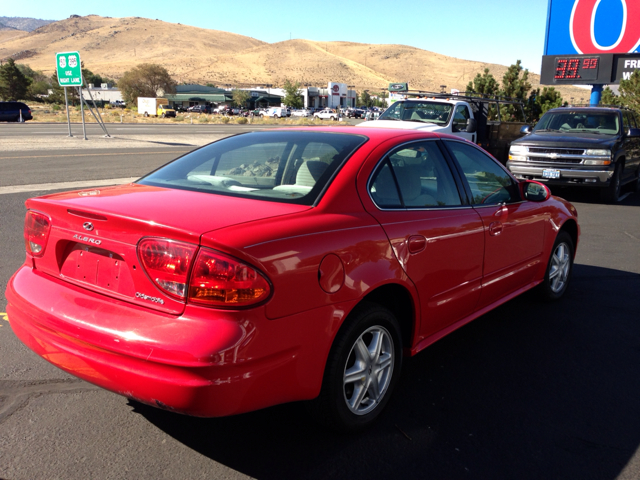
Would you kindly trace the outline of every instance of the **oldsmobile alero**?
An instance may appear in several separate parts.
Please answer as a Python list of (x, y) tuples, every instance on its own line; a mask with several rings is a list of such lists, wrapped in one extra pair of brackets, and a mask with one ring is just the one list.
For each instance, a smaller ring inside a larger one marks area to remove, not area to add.
[(389, 400), (403, 362), (447, 334), (535, 286), (545, 299), (559, 299), (567, 289), (579, 236), (576, 208), (551, 194), (547, 187), (533, 181), (517, 181), (505, 168), (476, 145), (456, 137), (411, 131), (338, 127), (255, 132), (229, 137), (188, 153), (131, 184), (48, 195), (27, 200), (25, 226), (26, 261), (10, 280), (7, 290), (9, 320), (16, 335), (36, 353), (67, 372), (119, 394), (155, 406), (195, 416), (227, 416), (292, 401), (307, 400), (310, 411), (329, 426), (345, 430), (361, 428), (377, 418)]

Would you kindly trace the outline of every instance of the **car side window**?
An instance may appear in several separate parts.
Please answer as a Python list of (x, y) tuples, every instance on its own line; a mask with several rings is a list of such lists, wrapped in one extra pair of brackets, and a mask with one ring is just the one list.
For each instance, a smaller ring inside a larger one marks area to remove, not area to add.
[(630, 128), (636, 128), (636, 127), (633, 116), (632, 116), (631, 112), (625, 111), (624, 113), (623, 111), (624, 125), (624, 129), (627, 133), (628, 132)]
[(390, 152), (372, 179), (370, 186), (370, 193), (375, 203), (380, 207), (403, 208), (427, 208), (453, 206), (460, 206), (462, 202), (451, 171), (444, 157), (440, 151), (435, 141), (428, 141), (405, 145)]
[(472, 195), (471, 201), (472, 205), (490, 205), (516, 202), (521, 200), (516, 183), (508, 173), (498, 165), (496, 161), (474, 146), (460, 142), (452, 141), (445, 141), (457, 161), (468, 184)]

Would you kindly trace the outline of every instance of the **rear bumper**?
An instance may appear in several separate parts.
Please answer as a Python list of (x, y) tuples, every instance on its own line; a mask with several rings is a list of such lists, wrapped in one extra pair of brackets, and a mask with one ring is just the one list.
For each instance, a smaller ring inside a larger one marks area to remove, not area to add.
[[(516, 177), (539, 181), (553, 185), (565, 185), (569, 186), (574, 185), (598, 187), (606, 187), (609, 183), (614, 171), (613, 167), (600, 169), (588, 168), (567, 168), (560, 165), (532, 165), (528, 163), (523, 163), (508, 161), (506, 166)], [(560, 173), (560, 179), (548, 179), (543, 177), (543, 170), (558, 170)]]
[(48, 361), (71, 374), (116, 393), (155, 406), (195, 416), (224, 416), (258, 409), (285, 402), (314, 398), (319, 393), (326, 360), (332, 339), (337, 308), (330, 306), (273, 321), (265, 319), (262, 308), (237, 312), (229, 312), (188, 306), (180, 317), (149, 310), (79, 288), (24, 266), (10, 280), (6, 294), (8, 301), (7, 311), (12, 330), (29, 348)]

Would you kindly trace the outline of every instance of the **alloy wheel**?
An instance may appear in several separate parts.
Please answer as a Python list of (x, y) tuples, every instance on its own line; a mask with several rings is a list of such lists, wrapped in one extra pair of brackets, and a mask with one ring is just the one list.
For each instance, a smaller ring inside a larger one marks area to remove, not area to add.
[(373, 326), (363, 332), (357, 339), (351, 349), (345, 367), (343, 378), (343, 389), (344, 399), (349, 410), (356, 415), (364, 415), (375, 409), (385, 394), (391, 382), (394, 369), (394, 347), (392, 338), (389, 332), (382, 326)]

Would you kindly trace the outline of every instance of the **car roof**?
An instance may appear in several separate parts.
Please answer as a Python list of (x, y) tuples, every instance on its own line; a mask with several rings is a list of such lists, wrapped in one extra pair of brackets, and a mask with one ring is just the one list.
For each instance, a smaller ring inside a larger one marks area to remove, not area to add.
[(462, 141), (473, 144), (474, 143), (457, 136), (441, 133), (428, 132), (416, 130), (406, 130), (377, 127), (375, 128), (370, 128), (354, 126), (335, 126), (317, 127), (312, 126), (308, 127), (285, 128), (271, 129), (267, 131), (307, 131), (327, 133), (339, 133), (346, 134), (361, 135), (380, 142), (396, 138), (400, 138), (408, 140), (415, 139), (436, 139), (441, 138)]
[(625, 110), (625, 109), (619, 107), (611, 106), (603, 106), (599, 107), (593, 106), (572, 106), (571, 105), (564, 107), (560, 107), (548, 110), (547, 113), (552, 112), (552, 113), (561, 112), (566, 112), (569, 110), (578, 110), (586, 112), (615, 112)]

